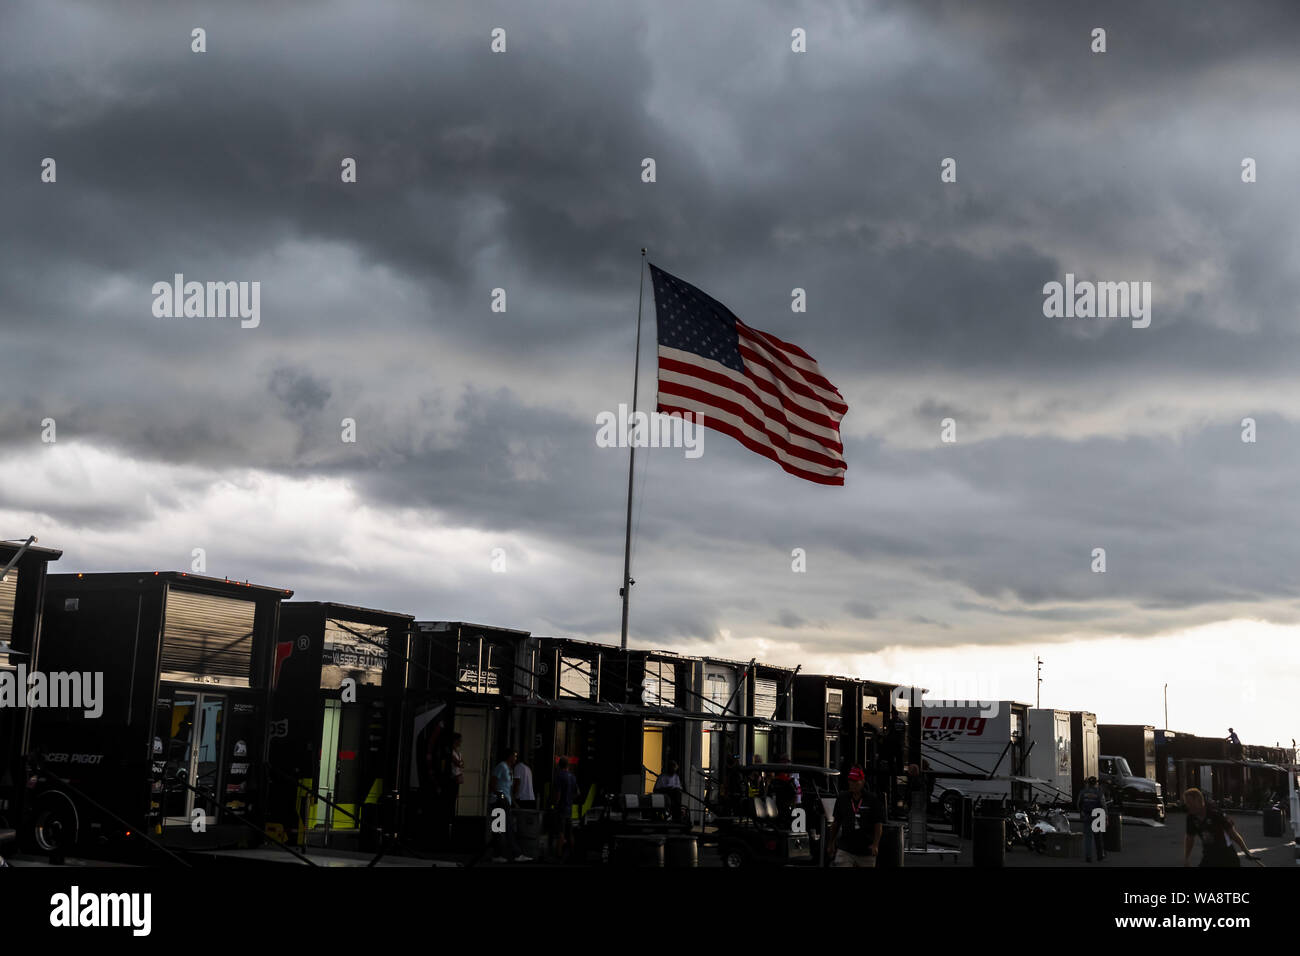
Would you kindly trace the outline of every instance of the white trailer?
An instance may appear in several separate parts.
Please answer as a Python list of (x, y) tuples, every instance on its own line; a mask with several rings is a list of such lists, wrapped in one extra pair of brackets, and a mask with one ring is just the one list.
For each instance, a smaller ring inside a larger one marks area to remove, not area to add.
[(1044, 803), (1071, 803), (1073, 788), (1071, 754), (1071, 712), (1045, 708), (1029, 708), (1028, 713), (1028, 742), (1024, 770), (1025, 775), (1044, 782), (1032, 786), (1034, 799)]
[(1025, 782), (1021, 776), (1027, 705), (1009, 701), (975, 701), (954, 705), (944, 702), (924, 702), (922, 725), (922, 758), (936, 777), (931, 797), (943, 805), (945, 815), (953, 819), (958, 801), (963, 797), (1001, 800), (1014, 798), (1013, 784)]

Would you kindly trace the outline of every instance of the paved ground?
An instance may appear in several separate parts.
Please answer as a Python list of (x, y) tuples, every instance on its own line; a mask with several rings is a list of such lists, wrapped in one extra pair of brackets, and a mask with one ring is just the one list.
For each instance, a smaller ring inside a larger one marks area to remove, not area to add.
[[(1104, 861), (1088, 864), (1081, 858), (1057, 858), (1032, 853), (1023, 847), (1018, 847), (1005, 855), (1005, 866), (1010, 867), (1182, 867), (1185, 818), (1180, 812), (1169, 815), (1164, 826), (1154, 826), (1148, 821), (1127, 821), (1122, 831), (1123, 851), (1109, 854)], [(1240, 832), (1263, 865), (1293, 867), (1297, 865), (1297, 848), (1292, 844), (1290, 836), (1267, 838), (1263, 836), (1262, 815), (1243, 813), (1233, 815)], [(919, 866), (954, 865), (950, 859), (942, 863), (938, 860), (907, 856), (905, 866)], [(956, 865), (972, 866), (971, 841), (961, 841), (961, 854)], [(1200, 861), (1200, 848), (1193, 851), (1193, 866)], [(935, 837), (953, 843), (953, 837)], [(1073, 824), (1075, 829), (1082, 832), (1077, 819)], [(1244, 866), (1257, 865), (1242, 858)]]
[[(1110, 853), (1105, 861), (1088, 864), (1081, 858), (1060, 858), (1032, 853), (1022, 846), (1004, 854), (1005, 867), (1181, 867), (1185, 817), (1177, 812), (1169, 816), (1165, 825), (1156, 825), (1144, 820), (1128, 820), (1122, 831), (1123, 851)], [(1290, 836), (1264, 838), (1261, 814), (1234, 814), (1238, 828), (1263, 865), (1273, 867), (1296, 867), (1300, 859)], [(971, 842), (936, 830), (933, 841), (960, 847), (957, 856), (906, 854), (904, 865), (908, 867), (947, 866), (973, 866)], [(468, 865), (549, 868), (547, 863), (493, 864), (486, 859), (466, 853), (444, 856), (438, 860), (414, 860), (396, 855), (385, 856), (381, 866), (459, 866)], [(273, 847), (258, 850), (220, 851), (209, 855), (232, 863), (257, 864), (306, 865), (301, 861)], [(333, 867), (365, 866), (371, 859), (370, 855), (343, 851), (311, 849), (307, 853), (317, 865)], [(721, 866), (715, 847), (701, 846), (699, 857), (700, 866), (712, 868)], [(19, 858), (10, 860), (14, 866), (48, 866), (44, 860)], [(104, 866), (101, 862), (69, 858), (66, 866)], [(1193, 865), (1200, 860), (1198, 848), (1193, 855)], [(1256, 866), (1243, 858), (1243, 866)], [(1082, 831), (1075, 819), (1074, 828)]]

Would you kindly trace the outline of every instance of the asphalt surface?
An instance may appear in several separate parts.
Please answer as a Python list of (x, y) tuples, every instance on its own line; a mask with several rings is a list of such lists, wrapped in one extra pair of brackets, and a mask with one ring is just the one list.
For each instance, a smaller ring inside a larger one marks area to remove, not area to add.
[[(1104, 860), (1088, 863), (1081, 857), (1056, 857), (1034, 853), (1020, 845), (1004, 855), (1004, 867), (1179, 867), (1183, 865), (1185, 817), (1182, 813), (1170, 813), (1162, 826), (1143, 820), (1126, 820), (1122, 830), (1122, 851), (1109, 853)], [(1296, 868), (1298, 850), (1288, 832), (1284, 837), (1264, 837), (1263, 819), (1260, 813), (1232, 813), (1233, 818), (1239, 831), (1263, 866)], [(908, 856), (904, 866), (973, 866), (972, 841), (963, 840), (957, 862)], [(1190, 859), (1193, 867), (1200, 862), (1199, 842)], [(948, 834), (934, 838), (950, 843), (957, 841)], [(1242, 866), (1251, 867), (1258, 865), (1241, 856)], [(1074, 831), (1082, 833), (1081, 824), (1076, 819), (1072, 823)]]
[[(1110, 852), (1104, 860), (1087, 863), (1082, 856), (1058, 857), (1033, 852), (1019, 845), (1004, 854), (1003, 865), (1008, 868), (1021, 867), (1182, 867), (1185, 818), (1181, 813), (1171, 813), (1163, 826), (1144, 819), (1126, 819), (1122, 831), (1122, 850)], [(1242, 866), (1297, 867), (1300, 863), (1300, 849), (1293, 843), (1289, 829), (1284, 837), (1264, 837), (1262, 816), (1257, 813), (1233, 813), (1236, 825), (1260, 863), (1241, 858)], [(905, 854), (904, 867), (973, 867), (972, 844), (936, 827), (931, 834), (933, 844), (947, 846), (953, 853)], [(464, 853), (440, 855), (437, 860), (417, 860), (396, 854), (385, 856), (380, 866), (502, 866), (544, 869), (555, 867), (555, 862), (493, 863), (487, 855)], [(219, 851), (207, 855), (239, 865), (306, 865), (301, 861), (272, 847), (255, 850)], [(336, 850), (306, 850), (315, 865), (331, 867), (362, 867), (369, 863), (372, 855)], [(699, 865), (708, 869), (722, 866), (716, 847), (706, 845), (699, 848)], [(13, 866), (49, 866), (45, 859), (10, 858)], [(69, 858), (64, 865), (96, 867), (110, 865), (101, 861)], [(1200, 862), (1199, 844), (1192, 854), (1192, 866)], [(1075, 832), (1083, 833), (1078, 819), (1071, 821)]]

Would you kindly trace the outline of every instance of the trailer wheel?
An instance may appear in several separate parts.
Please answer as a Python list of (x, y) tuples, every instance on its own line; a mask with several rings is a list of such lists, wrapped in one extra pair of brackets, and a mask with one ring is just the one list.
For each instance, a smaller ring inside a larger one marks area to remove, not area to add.
[(41, 852), (49, 853), (67, 849), (76, 844), (78, 837), (79, 819), (75, 805), (69, 797), (60, 791), (46, 791), (37, 798), (32, 829), (32, 840)]
[(940, 799), (940, 806), (942, 810), (944, 821), (951, 823), (956, 820), (961, 794), (954, 790), (950, 790), (943, 793)]
[(723, 867), (732, 869), (748, 867), (751, 860), (751, 855), (748, 849), (741, 844), (731, 843), (722, 845), (720, 851)]

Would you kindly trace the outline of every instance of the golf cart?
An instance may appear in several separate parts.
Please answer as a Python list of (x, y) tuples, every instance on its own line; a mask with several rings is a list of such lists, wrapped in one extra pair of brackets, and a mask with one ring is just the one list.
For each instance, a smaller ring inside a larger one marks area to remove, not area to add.
[(681, 841), (695, 842), (689, 823), (672, 820), (668, 798), (662, 793), (641, 794), (640, 793), (607, 794), (604, 803), (591, 808), (583, 817), (581, 826), (575, 833), (577, 857), (582, 860), (627, 865), (664, 865), (664, 854), (673, 855), (672, 848), (665, 850), (665, 844), (675, 843), (682, 849)]
[(740, 768), (746, 779), (753, 773), (767, 774), (771, 782), (768, 795), (742, 798), (737, 805), (715, 812), (713, 822), (716, 829), (709, 841), (716, 844), (724, 866), (732, 869), (756, 865), (821, 865), (829, 819), (837, 795), (836, 782), (839, 772), (829, 768), (798, 764), (756, 763)]

